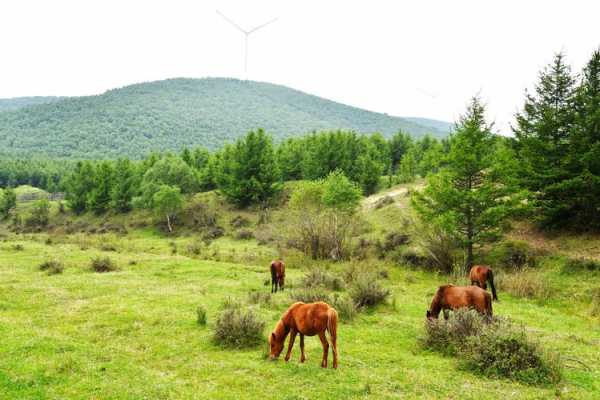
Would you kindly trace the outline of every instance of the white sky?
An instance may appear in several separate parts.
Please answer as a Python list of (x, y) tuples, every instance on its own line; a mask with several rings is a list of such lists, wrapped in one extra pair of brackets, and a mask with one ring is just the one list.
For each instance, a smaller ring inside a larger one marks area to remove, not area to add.
[(540, 69), (551, 60), (554, 53), (564, 49), (575, 70), (579, 70), (600, 43), (600, 1), (487, 0), (403, 1), (183, 1), (2, 0), (0, 6), (0, 98), (36, 95), (87, 95), (138, 82), (177, 77), (243, 77), (243, 36), (215, 13), (217, 8), (248, 30), (276, 16), (279, 20), (250, 36), (249, 79), (281, 84), (343, 103), (400, 116), (420, 116), (452, 121), (462, 112), (469, 98), (480, 90), (498, 129), (506, 130), (516, 110), (522, 105), (524, 89), (533, 85)]

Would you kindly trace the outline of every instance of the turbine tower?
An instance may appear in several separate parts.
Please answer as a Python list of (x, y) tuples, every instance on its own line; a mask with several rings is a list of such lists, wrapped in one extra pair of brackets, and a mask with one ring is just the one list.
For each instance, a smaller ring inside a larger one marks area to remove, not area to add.
[(248, 57), (248, 43), (249, 35), (270, 24), (271, 24), (277, 20), (277, 17), (264, 23), (249, 30), (246, 30), (242, 28), (237, 24), (218, 10), (216, 10), (217, 14), (218, 14), (225, 20), (234, 27), (245, 35), (245, 41), (244, 64), (244, 74), (247, 81), (248, 77), (247, 73)]

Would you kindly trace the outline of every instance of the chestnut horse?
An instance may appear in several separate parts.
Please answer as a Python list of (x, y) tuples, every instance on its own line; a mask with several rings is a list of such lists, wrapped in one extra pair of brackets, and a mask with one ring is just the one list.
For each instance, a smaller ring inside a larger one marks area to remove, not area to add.
[(426, 315), (428, 319), (437, 318), (443, 309), (445, 319), (448, 319), (448, 310), (454, 310), (465, 307), (472, 307), (480, 313), (488, 317), (492, 317), (492, 299), (490, 294), (483, 289), (476, 286), (468, 286), (462, 287), (451, 285), (445, 285), (439, 287), (433, 298), (429, 309)]
[(484, 265), (476, 265), (471, 268), (469, 275), (469, 278), (471, 282), (471, 285), (475, 285), (480, 287), (485, 290), (487, 289), (487, 282), (489, 281), (493, 297), (494, 300), (498, 301), (496, 290), (494, 283), (494, 277), (492, 269), (488, 266)]
[(290, 334), (287, 353), (285, 357), (286, 363), (290, 358), (292, 349), (296, 335), (300, 333), (300, 343), (301, 355), (300, 362), (305, 362), (304, 343), (304, 335), (311, 336), (318, 335), (321, 341), (323, 348), (323, 356), (321, 366), (326, 369), (327, 364), (329, 345), (325, 332), (329, 332), (333, 355), (333, 368), (337, 368), (338, 364), (337, 339), (337, 323), (338, 315), (334, 308), (323, 302), (308, 303), (298, 302), (291, 305), (278, 322), (274, 330), (269, 337), (270, 353), (271, 361), (278, 358), (284, 347), (285, 338)]
[(277, 292), (279, 286), (282, 291), (284, 290), (285, 270), (285, 264), (280, 260), (273, 260), (270, 266), (271, 276), (271, 283), (272, 287), (271, 289), (271, 293)]

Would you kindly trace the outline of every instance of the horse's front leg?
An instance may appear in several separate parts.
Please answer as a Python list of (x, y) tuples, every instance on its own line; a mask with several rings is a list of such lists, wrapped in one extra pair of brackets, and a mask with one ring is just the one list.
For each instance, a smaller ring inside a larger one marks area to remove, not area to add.
[(294, 343), (297, 332), (295, 329), (292, 329), (290, 333), (290, 337), (288, 347), (287, 353), (285, 357), (285, 362), (289, 361)]
[(300, 341), (301, 355), (300, 362), (302, 363), (304, 362), (306, 358), (305, 359), (304, 344), (304, 334), (300, 333)]
[(319, 337), (321, 341), (323, 348), (323, 354), (322, 365), (320, 365), (324, 368), (327, 368), (327, 364), (328, 354), (329, 344), (326, 338), (325, 332), (324, 331), (319, 333)]

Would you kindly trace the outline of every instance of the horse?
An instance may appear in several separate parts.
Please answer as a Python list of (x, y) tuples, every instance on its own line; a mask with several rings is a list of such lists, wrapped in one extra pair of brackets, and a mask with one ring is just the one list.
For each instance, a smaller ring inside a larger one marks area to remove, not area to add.
[(323, 347), (323, 355), (321, 367), (327, 368), (327, 364), (329, 345), (325, 332), (329, 332), (333, 356), (333, 368), (337, 368), (338, 364), (337, 339), (337, 326), (338, 314), (334, 308), (323, 302), (308, 303), (298, 302), (291, 305), (278, 322), (273, 331), (269, 337), (270, 353), (270, 359), (274, 360), (278, 358), (284, 347), (284, 342), (289, 332), (290, 336), (287, 353), (285, 357), (285, 362), (289, 361), (295, 338), (298, 333), (300, 334), (301, 363), (305, 362), (304, 343), (304, 336), (311, 336), (318, 335)]
[(443, 310), (445, 319), (448, 319), (448, 310), (454, 310), (465, 307), (471, 307), (487, 317), (491, 318), (493, 313), (492, 308), (492, 299), (490, 294), (482, 288), (475, 286), (468, 286), (462, 287), (451, 285), (445, 285), (439, 287), (433, 298), (429, 309), (426, 315), (428, 319), (437, 319), (441, 310)]
[(471, 285), (475, 285), (480, 287), (485, 290), (487, 289), (487, 282), (489, 282), (494, 300), (498, 301), (496, 290), (494, 283), (494, 277), (492, 269), (488, 266), (484, 265), (476, 265), (471, 268), (469, 275), (469, 278), (471, 282)]
[(282, 291), (284, 290), (285, 270), (285, 264), (280, 260), (273, 260), (270, 265), (271, 277), (271, 293), (277, 292), (279, 287)]

